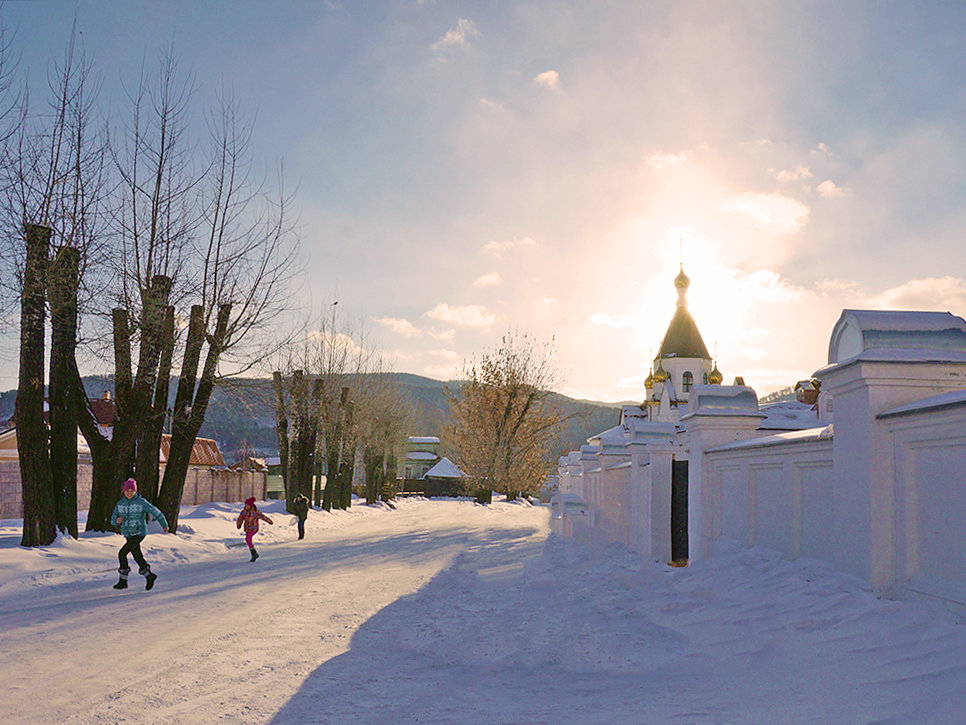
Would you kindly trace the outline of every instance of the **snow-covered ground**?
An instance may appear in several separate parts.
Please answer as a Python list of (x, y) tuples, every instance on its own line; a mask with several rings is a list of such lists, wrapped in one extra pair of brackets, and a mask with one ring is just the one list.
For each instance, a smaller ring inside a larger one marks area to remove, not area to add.
[(114, 591), (118, 535), (86, 535), (34, 550), (19, 548), (20, 521), (0, 521), (0, 719), (5, 723), (796, 723), (961, 723), (966, 721), (966, 624), (935, 605), (878, 600), (857, 581), (814, 561), (787, 562), (764, 550), (734, 550), (686, 569), (642, 562), (628, 551), (612, 548), (592, 562), (578, 544), (548, 536), (547, 508), (499, 501), (486, 508), (465, 500), (400, 500), (398, 510), (357, 505), (347, 512), (310, 512), (306, 539), (298, 542), (293, 521), (275, 501), (263, 507), (276, 521), (256, 538), (262, 557), (252, 564), (234, 522), (239, 506), (216, 504), (184, 508), (179, 535), (150, 534), (143, 547), (160, 579), (150, 593), (136, 575), (129, 591)]

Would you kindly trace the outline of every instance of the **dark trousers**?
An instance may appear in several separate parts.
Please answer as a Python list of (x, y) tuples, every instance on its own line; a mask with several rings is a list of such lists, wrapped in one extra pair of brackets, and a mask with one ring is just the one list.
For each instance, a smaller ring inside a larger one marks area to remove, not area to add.
[(303, 539), (305, 531), (304, 529), (305, 525), (305, 519), (299, 518), (297, 522), (298, 534), (298, 539)]
[(118, 551), (118, 557), (120, 569), (128, 569), (127, 554), (131, 554), (141, 570), (148, 569), (148, 565), (140, 549), (140, 544), (144, 537), (142, 536), (127, 536), (125, 545)]

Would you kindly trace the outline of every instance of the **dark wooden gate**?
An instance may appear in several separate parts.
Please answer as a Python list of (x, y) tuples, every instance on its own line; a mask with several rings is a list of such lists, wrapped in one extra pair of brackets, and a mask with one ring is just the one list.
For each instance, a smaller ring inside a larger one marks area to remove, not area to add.
[(688, 541), (688, 462), (673, 460), (672, 464), (671, 489), (671, 554), (672, 562), (679, 563), (686, 563), (689, 554)]

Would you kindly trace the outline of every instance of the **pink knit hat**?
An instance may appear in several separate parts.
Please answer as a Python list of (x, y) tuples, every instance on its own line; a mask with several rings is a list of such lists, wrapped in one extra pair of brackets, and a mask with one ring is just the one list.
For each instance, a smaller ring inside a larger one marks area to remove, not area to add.
[(255, 504), (255, 499), (254, 497), (250, 497), (245, 500), (245, 504), (249, 506), (251, 506)]
[(137, 492), (137, 482), (132, 478), (128, 478), (130, 479), (125, 480), (122, 486), (122, 492), (130, 490)]

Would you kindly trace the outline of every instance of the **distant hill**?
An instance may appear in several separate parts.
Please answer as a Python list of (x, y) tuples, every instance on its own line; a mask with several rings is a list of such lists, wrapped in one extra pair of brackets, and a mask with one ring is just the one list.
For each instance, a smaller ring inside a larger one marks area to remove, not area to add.
[[(268, 378), (243, 378), (224, 381), (215, 389), (200, 436), (216, 439), (226, 460), (232, 462), (239, 459), (246, 448), (262, 455), (277, 455), (278, 448), (275, 425), (272, 381)], [(455, 384), (408, 373), (384, 373), (391, 377), (410, 406), (409, 431), (411, 435), (441, 435), (446, 413), (446, 388)], [(575, 415), (561, 436), (559, 448), (562, 453), (578, 448), (589, 436), (618, 424), (620, 405), (573, 399), (559, 394), (559, 401)], [(106, 391), (114, 392), (113, 379), (105, 376), (84, 377), (84, 384), (89, 398), (99, 397)], [(16, 390), (0, 393), (0, 420), (5, 421), (13, 415)], [(168, 400), (173, 403), (176, 382), (172, 382)]]

